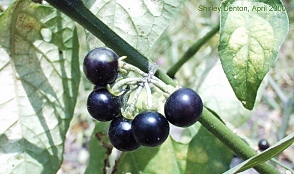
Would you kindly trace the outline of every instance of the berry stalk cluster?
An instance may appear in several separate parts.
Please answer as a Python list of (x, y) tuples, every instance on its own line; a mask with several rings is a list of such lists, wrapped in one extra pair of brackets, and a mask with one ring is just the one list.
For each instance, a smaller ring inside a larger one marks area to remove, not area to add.
[[(123, 61), (124, 57), (120, 57), (112, 50), (105, 47), (102, 47), (91, 50), (85, 57), (83, 65), (84, 72), (87, 79), (93, 83), (95, 87), (88, 97), (87, 104), (87, 108), (90, 115), (95, 119), (99, 121), (111, 121), (108, 133), (109, 139), (112, 145), (119, 150), (124, 151), (131, 151), (143, 146), (154, 147), (162, 144), (168, 137), (170, 129), (169, 123), (179, 127), (187, 127), (192, 125), (198, 120), (202, 113), (203, 109), (203, 104), (199, 95), (194, 90), (187, 88), (182, 88), (170, 90), (170, 87), (154, 76), (158, 66), (151, 66), (148, 74), (143, 72), (138, 68), (131, 65)], [(164, 115), (153, 108), (151, 85), (156, 87), (161, 90), (163, 95), (168, 95), (164, 105)], [(146, 109), (136, 114), (136, 104), (139, 96), (144, 88), (146, 89), (147, 99)], [(141, 77), (128, 77), (128, 71), (134, 72)], [(133, 101), (129, 104), (127, 102), (133, 92)]]

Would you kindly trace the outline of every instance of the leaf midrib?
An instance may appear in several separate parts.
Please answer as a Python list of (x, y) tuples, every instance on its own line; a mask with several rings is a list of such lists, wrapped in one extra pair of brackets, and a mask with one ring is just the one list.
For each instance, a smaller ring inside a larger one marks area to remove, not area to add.
[[(14, 2), (14, 9), (8, 9), (14, 12), (11, 13), (11, 21), (9, 29), (10, 35), (9, 43), (10, 53), (10, 62), (13, 79), (13, 83), (14, 91), (16, 106), (17, 113), (19, 117), (18, 121), (16, 122), (19, 122), (19, 126), (21, 127), (21, 132), (23, 136), (24, 129), (23, 124), (20, 123), (22, 122), (21, 115), (22, 113), (20, 112), (21, 102), (18, 97), (19, 96), (19, 92), (17, 84), (19, 81), (19, 80), (15, 66), (16, 56), (16, 41), (15, 43), (16, 37), (16, 26), (18, 18), (18, 16), (21, 12), (23, 8), (22, 8), (26, 2), (27, 1), (23, 1), (19, 0)], [(25, 157), (26, 154), (24, 153), (26, 148), (26, 144), (22, 135), (22, 139), (18, 142), (21, 144), (21, 150)], [(24, 165), (27, 170), (28, 166), (27, 168), (27, 162), (25, 162)], [(23, 160), (26, 161), (26, 159), (27, 158), (23, 157)]]

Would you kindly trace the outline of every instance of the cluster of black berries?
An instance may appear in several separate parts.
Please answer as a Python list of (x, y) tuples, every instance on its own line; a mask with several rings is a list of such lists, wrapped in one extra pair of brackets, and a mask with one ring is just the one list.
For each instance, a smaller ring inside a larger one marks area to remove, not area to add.
[(100, 121), (111, 121), (108, 133), (110, 141), (115, 148), (122, 151), (131, 151), (136, 149), (142, 145), (152, 147), (162, 144), (167, 138), (169, 134), (169, 122), (175, 126), (184, 127), (188, 127), (195, 123), (202, 114), (203, 106), (202, 100), (198, 94), (189, 88), (182, 88), (177, 90), (168, 97), (164, 106), (165, 117), (161, 114), (155, 111), (145, 111), (135, 116), (133, 120), (122, 117), (120, 109), (121, 107), (120, 98), (109, 93), (105, 86), (114, 82), (118, 75), (118, 56), (112, 49), (101, 47), (103, 48), (97, 48), (89, 52), (85, 57), (83, 66), (86, 77), (95, 85), (95, 89), (90, 94), (88, 98), (87, 105), (88, 111), (92, 117)]
[(113, 83), (116, 79), (118, 75), (118, 55), (112, 50), (108, 48), (100, 47), (102, 48), (97, 48), (89, 52), (86, 56), (83, 63), (83, 67), (85, 75), (89, 81), (91, 81), (95, 86), (94, 90), (89, 95), (87, 103), (87, 107), (88, 111), (92, 117), (100, 121), (109, 121), (116, 117), (120, 112), (120, 105), (119, 98), (113, 95), (107, 91), (106, 86), (108, 84)]

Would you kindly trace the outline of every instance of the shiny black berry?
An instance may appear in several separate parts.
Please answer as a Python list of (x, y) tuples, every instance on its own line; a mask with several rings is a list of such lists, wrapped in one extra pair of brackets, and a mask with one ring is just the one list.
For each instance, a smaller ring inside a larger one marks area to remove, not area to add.
[(121, 116), (114, 118), (111, 122), (108, 133), (111, 144), (117, 149), (123, 151), (131, 151), (136, 149), (140, 147), (140, 145), (134, 138), (132, 131), (132, 121), (125, 118)]
[(87, 55), (86, 55), (83, 63), (83, 67), (85, 75), (89, 81), (90, 81), (94, 84), (100, 86), (104, 86), (113, 82), (114, 82), (117, 77), (118, 73), (118, 55), (112, 50), (108, 48), (102, 47), (91, 50)]
[(170, 95), (165, 104), (164, 109), (165, 115), (168, 121), (172, 124), (176, 126), (183, 127), (187, 127), (192, 125), (198, 120), (202, 113), (203, 109), (203, 103), (200, 97), (196, 92), (191, 89), (187, 88), (182, 88), (175, 91), (175, 92)]
[(261, 140), (260, 140), (258, 144), (259, 150), (263, 151), (269, 148), (270, 146), (267, 140), (263, 139)]
[(136, 116), (132, 122), (132, 130), (135, 140), (139, 143), (144, 146), (148, 146), (152, 147), (157, 146), (163, 143), (167, 138), (169, 134), (169, 124), (165, 117), (159, 113), (157, 112), (151, 111), (147, 111), (141, 113)]
[(92, 91), (88, 97), (87, 103), (87, 107), (88, 111), (92, 117), (100, 121), (109, 121), (116, 117), (120, 112), (120, 106), (119, 97), (117, 97), (108, 92), (106, 89), (97, 89), (93, 91)]

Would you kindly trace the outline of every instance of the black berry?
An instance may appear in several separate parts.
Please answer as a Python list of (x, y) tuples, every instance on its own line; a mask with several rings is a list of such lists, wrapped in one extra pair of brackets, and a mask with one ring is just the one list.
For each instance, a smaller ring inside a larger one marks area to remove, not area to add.
[(131, 151), (136, 149), (140, 147), (140, 145), (134, 138), (132, 131), (132, 124), (131, 120), (129, 120), (121, 116), (114, 118), (111, 122), (108, 133), (110, 141), (115, 148), (122, 151)]
[(259, 150), (263, 151), (269, 148), (270, 146), (267, 140), (263, 139), (261, 140), (260, 140), (258, 144)]
[(157, 146), (163, 143), (167, 138), (169, 134), (169, 124), (165, 117), (159, 113), (157, 112), (151, 111), (147, 111), (141, 113), (136, 116), (132, 122), (132, 130), (135, 140), (142, 145), (152, 147)]
[(165, 116), (170, 123), (176, 126), (183, 127), (187, 127), (192, 125), (198, 120), (202, 113), (203, 109), (203, 103), (200, 97), (196, 92), (191, 89), (187, 88), (182, 88), (177, 90), (173, 93), (170, 96), (167, 100), (164, 107)]
[(113, 82), (114, 82), (117, 77), (118, 73), (118, 55), (112, 50), (108, 48), (102, 47), (91, 50), (87, 55), (86, 55), (83, 63), (83, 67), (85, 75), (89, 81), (90, 81), (94, 84), (100, 86), (104, 86)]
[(120, 112), (120, 106), (119, 97), (117, 97), (108, 92), (106, 89), (97, 89), (93, 91), (92, 91), (89, 96), (87, 102), (87, 107), (88, 111), (92, 117), (100, 121), (109, 121), (116, 117)]

